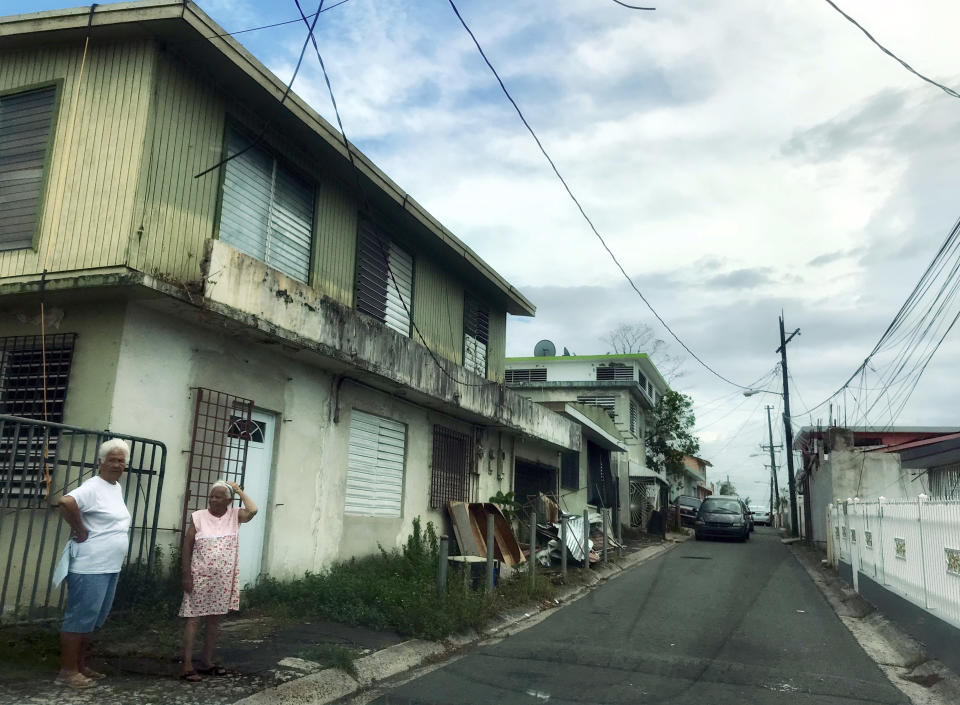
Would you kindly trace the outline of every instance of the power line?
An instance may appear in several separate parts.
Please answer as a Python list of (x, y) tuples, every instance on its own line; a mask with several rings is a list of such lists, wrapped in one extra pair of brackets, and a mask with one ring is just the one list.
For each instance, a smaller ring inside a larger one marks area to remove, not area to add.
[[(956, 256), (960, 248), (960, 219), (954, 225), (928, 266), (888, 326), (864, 360), (838, 389), (818, 404), (792, 415), (792, 419), (802, 417), (823, 406), (849, 388), (850, 384), (865, 370), (875, 356), (882, 351), (888, 350), (905, 340), (906, 344), (891, 364), (898, 364), (904, 355), (909, 359), (919, 342), (931, 329), (931, 325), (942, 313), (946, 305), (956, 294), (957, 283), (955, 279), (960, 261)], [(951, 258), (956, 258), (943, 282), (933, 295), (933, 299), (915, 323), (905, 329), (905, 324), (934, 287), (935, 282), (947, 268)], [(884, 390), (892, 384), (893, 376), (883, 386)], [(894, 337), (902, 328), (906, 331), (905, 335)], [(899, 364), (898, 369), (902, 371), (903, 365)], [(936, 314), (933, 310), (939, 303)], [(947, 288), (952, 283), (954, 288)], [(858, 406), (863, 403), (858, 399)]]
[(509, 91), (498, 73), (488, 58), (476, 37), (460, 13), (453, 0), (448, 1), (457, 18), (472, 40), (484, 61), (496, 79), (502, 91), (517, 113), (521, 121), (534, 140), (553, 171), (591, 230), (598, 239), (626, 280), (651, 312), (667, 331), (681, 346), (688, 353), (702, 366), (716, 377), (731, 385), (745, 390), (750, 388), (732, 381), (715, 370), (705, 362), (683, 342), (648, 301), (621, 264), (604, 239), (569, 186)]
[[(170, 42), (170, 44), (181, 44), (212, 39), (238, 35), (253, 32), (264, 30), (301, 22), (301, 18), (297, 18), (289, 20), (252, 27), (231, 32), (226, 32), (190, 39), (186, 39), (175, 42)], [(351, 0), (342, 0), (331, 5), (318, 10), (318, 13), (326, 12), (331, 10), (350, 1)], [(314, 18), (317, 13), (311, 13), (307, 18)]]
[[(313, 16), (312, 24), (308, 23), (308, 35), (305, 39), (294, 71), (279, 102), (281, 107), (291, 91), (292, 87), (301, 67), (308, 43), (313, 36), (313, 30), (323, 8), (323, 0), (321, 0), (317, 11)], [(247, 146), (231, 155), (226, 156), (215, 164), (195, 175), (194, 178), (199, 178), (217, 169), (232, 160), (242, 155), (260, 143), (265, 135), (269, 122), (262, 127), (260, 132)]]
[(866, 29), (853, 18), (836, 5), (832, 0), (824, 0), (845, 18), (863, 32), (879, 49), (899, 63), (907, 70), (922, 80), (940, 89), (952, 97), (956, 98), (960, 98), (960, 93), (916, 71), (913, 67), (877, 41)]
[(617, 4), (629, 9), (649, 11), (653, 11), (657, 8), (651, 7), (636, 6), (625, 3), (620, 0), (612, 0)]
[[(345, 131), (333, 89), (313, 31), (313, 25), (309, 24), (308, 18), (303, 11), (299, 0), (294, 0), (300, 14), (302, 22), (308, 25), (309, 30), (308, 39), (312, 44), (319, 62), (335, 114), (343, 144), (356, 177), (358, 187), (366, 211), (373, 217), (373, 209), (370, 207), (366, 192), (362, 185), (361, 174)], [(481, 387), (489, 385), (489, 381), (478, 383), (465, 382), (452, 375), (441, 362), (428, 343), (416, 323), (408, 305), (402, 293), (392, 268), (389, 264), (389, 257), (378, 234), (375, 238), (380, 247), (388, 274), (411, 325), (437, 368), (448, 378), (460, 386), (469, 387)], [(321, 0), (320, 8), (322, 9), (323, 0)]]

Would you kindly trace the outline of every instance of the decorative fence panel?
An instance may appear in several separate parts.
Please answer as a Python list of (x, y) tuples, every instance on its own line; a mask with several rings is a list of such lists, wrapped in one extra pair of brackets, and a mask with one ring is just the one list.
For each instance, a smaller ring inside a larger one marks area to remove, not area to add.
[(916, 500), (835, 503), (829, 510), (830, 540), (833, 556), (853, 566), (854, 580), (858, 583), (858, 571), (886, 588), (960, 629), (960, 500), (931, 501), (922, 496)]

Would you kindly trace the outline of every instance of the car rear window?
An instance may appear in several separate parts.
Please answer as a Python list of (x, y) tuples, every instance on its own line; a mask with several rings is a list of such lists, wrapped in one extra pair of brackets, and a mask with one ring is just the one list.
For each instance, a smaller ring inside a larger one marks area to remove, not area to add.
[(730, 511), (736, 513), (741, 513), (741, 506), (739, 500), (735, 499), (707, 498), (703, 503), (701, 508), (705, 511)]
[(680, 505), (692, 507), (700, 507), (701, 501), (695, 498), (685, 497), (680, 497), (678, 501)]

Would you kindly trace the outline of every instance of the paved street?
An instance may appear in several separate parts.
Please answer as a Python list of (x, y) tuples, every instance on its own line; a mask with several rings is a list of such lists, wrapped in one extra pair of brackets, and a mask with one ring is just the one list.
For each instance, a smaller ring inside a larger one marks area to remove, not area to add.
[(834, 703), (907, 703), (856, 643), (796, 560), (771, 529), (758, 528), (748, 543), (687, 541), (663, 556), (635, 568), (529, 629), (479, 650), (384, 694), (374, 702), (392, 705), (411, 703), (463, 704), (516, 703), (660, 703), (702, 705), (788, 703), (827, 705)]

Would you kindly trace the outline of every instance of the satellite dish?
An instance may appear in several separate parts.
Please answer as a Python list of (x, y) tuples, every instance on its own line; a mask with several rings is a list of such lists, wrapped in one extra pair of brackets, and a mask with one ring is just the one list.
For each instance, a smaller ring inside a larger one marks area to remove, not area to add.
[(551, 357), (556, 355), (556, 346), (549, 340), (541, 340), (535, 345), (534, 352), (534, 356), (539, 357)]

